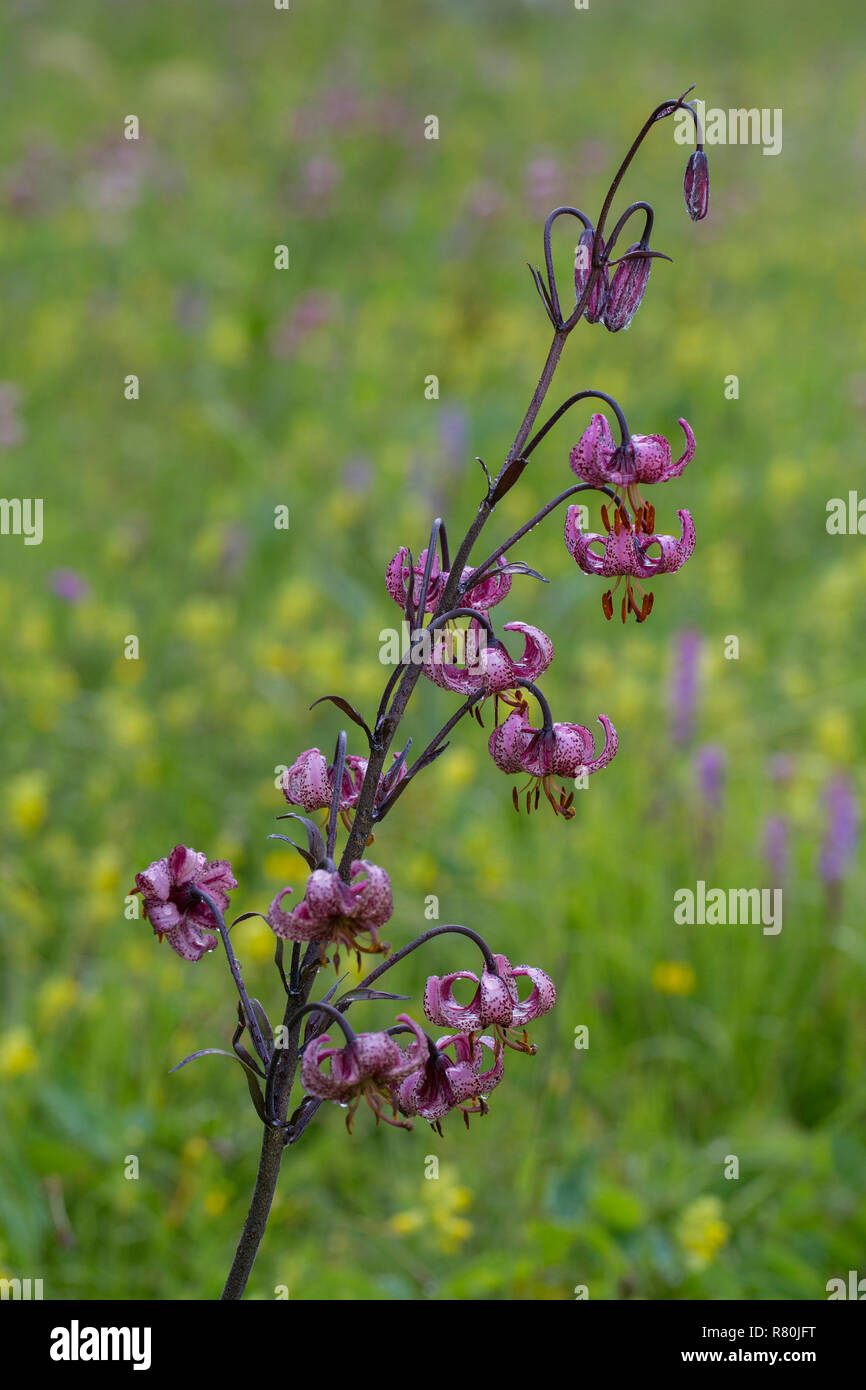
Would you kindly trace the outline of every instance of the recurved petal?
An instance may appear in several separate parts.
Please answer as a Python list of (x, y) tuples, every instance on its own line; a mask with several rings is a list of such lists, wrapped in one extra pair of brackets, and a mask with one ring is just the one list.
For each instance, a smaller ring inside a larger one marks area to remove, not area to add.
[(521, 632), (524, 636), (524, 650), (519, 660), (512, 663), (514, 676), (523, 679), (534, 680), (546, 670), (552, 662), (554, 654), (553, 642), (543, 631), (531, 625), (520, 622), (505, 623), (503, 630)]
[[(484, 613), (503, 600), (509, 592), (512, 584), (512, 575), (507, 572), (494, 572), (468, 590), (461, 601), (462, 605)], [(464, 568), (461, 581), (466, 580), (471, 572), (471, 568)], [(506, 564), (501, 557), (497, 564), (497, 568)]]
[[(678, 515), (681, 525), (681, 538), (664, 534), (654, 535), (646, 539), (642, 560), (640, 573), (649, 577), (666, 572), (676, 572), (693, 553), (695, 545), (695, 529), (690, 513), (686, 510), (679, 510)], [(657, 545), (660, 553), (654, 558), (646, 552)]]
[[(487, 1095), (498, 1085), (504, 1075), (504, 1048), (492, 1036), (484, 1035), (477, 1039), (474, 1064), (478, 1086), (478, 1093)], [(486, 1071), (482, 1071), (483, 1061), (483, 1049), (489, 1050), (492, 1055), (492, 1061), (490, 1066)], [(518, 1021), (515, 1014), (514, 1023)]]
[(516, 978), (527, 978), (533, 986), (528, 996), (514, 1008), (512, 1026), (522, 1026), (550, 1011), (556, 1002), (556, 991), (552, 979), (541, 969), (524, 965), (514, 967), (513, 973)]
[[(362, 914), (365, 921), (376, 927), (384, 926), (391, 916), (393, 909), (393, 898), (390, 878), (385, 870), (367, 860), (355, 860), (351, 866), (351, 893), (355, 900), (355, 915)], [(362, 874), (366, 875), (358, 882), (354, 881)]]
[(284, 939), (291, 939), (290, 935), (292, 924), (293, 913), (284, 911), (281, 905), (283, 898), (293, 892), (292, 887), (286, 887), (277, 894), (273, 899), (268, 910), (267, 919), (269, 925), (276, 935)]
[(662, 474), (661, 481), (680, 475), (695, 456), (696, 443), (694, 434), (688, 422), (683, 418), (679, 418), (678, 422), (683, 430), (685, 437), (685, 446), (683, 454)]
[(461, 1005), (453, 998), (453, 982), (459, 979), (469, 980), (479, 985), (478, 977), (470, 971), (457, 971), (443, 977), (428, 977), (425, 988), (423, 1006), (426, 1017), (436, 1025), (454, 1028), (469, 1033), (480, 1026), (479, 992), (477, 988), (471, 1004)]
[(389, 564), (386, 571), (386, 589), (389, 594), (401, 607), (405, 606), (408, 587), (408, 571), (404, 576), (404, 569), (408, 556), (408, 551), (406, 547), (401, 547)]
[[(354, 1081), (351, 1066), (339, 1066), (337, 1060), (340, 1056), (340, 1050), (330, 1046), (331, 1039), (327, 1033), (311, 1041), (305, 1049), (300, 1071), (302, 1085), (309, 1095), (319, 1099), (339, 1099), (351, 1092), (352, 1087), (357, 1084), (357, 1064), (354, 1069)], [(321, 1064), (331, 1058), (331, 1074), (325, 1073)]]
[(603, 726), (605, 733), (605, 741), (603, 751), (586, 765), (586, 771), (590, 774), (603, 768), (610, 762), (617, 752), (618, 744), (618, 735), (609, 718), (604, 715), (599, 715), (598, 720)]
[[(605, 568), (607, 547), (607, 537), (596, 533), (583, 532), (580, 527), (580, 508), (575, 505), (567, 509), (564, 532), (566, 547), (581, 570), (585, 573), (593, 575), (601, 575), (607, 573)], [(601, 556), (592, 549), (593, 545), (601, 545), (605, 550)]]

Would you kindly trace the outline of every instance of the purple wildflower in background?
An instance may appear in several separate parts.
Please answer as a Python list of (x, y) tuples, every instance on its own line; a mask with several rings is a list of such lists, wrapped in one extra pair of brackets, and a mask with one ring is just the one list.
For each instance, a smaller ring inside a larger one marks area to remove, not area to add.
[(86, 580), (76, 571), (70, 568), (60, 568), (51, 572), (47, 579), (47, 584), (51, 592), (68, 603), (73, 604), (80, 602), (89, 596), (90, 588)]
[[(788, 816), (782, 813), (775, 813), (767, 817), (764, 824), (762, 840), (763, 854), (775, 886), (782, 884), (788, 873), (790, 857), (790, 821)], [(774, 786), (781, 789), (790, 782), (794, 771), (794, 760), (788, 753), (779, 753), (770, 758), (767, 769), (768, 778)]]
[(669, 702), (671, 713), (671, 730), (673, 742), (679, 746), (689, 742), (693, 736), (700, 684), (701, 636), (695, 629), (685, 629), (676, 635), (669, 690)]
[(782, 884), (787, 875), (789, 860), (789, 826), (787, 818), (781, 815), (772, 815), (767, 820), (764, 827), (763, 848), (764, 855), (771, 874), (774, 887)]
[(727, 755), (724, 749), (718, 745), (706, 744), (698, 748), (695, 755), (694, 766), (697, 784), (701, 796), (708, 809), (717, 810), (721, 807), (727, 761)]
[(824, 800), (826, 816), (824, 841), (820, 852), (818, 865), (821, 878), (829, 885), (841, 883), (850, 869), (859, 834), (859, 805), (848, 777), (840, 773), (828, 785)]

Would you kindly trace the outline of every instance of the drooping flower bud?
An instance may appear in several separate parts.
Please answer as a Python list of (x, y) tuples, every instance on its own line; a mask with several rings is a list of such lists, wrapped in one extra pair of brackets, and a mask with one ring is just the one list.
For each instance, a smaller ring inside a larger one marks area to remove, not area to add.
[[(580, 301), (592, 273), (592, 252), (595, 235), (594, 229), (590, 227), (585, 229), (581, 236), (576, 250), (574, 276), (575, 282), (576, 302)], [(609, 291), (609, 272), (606, 264), (599, 272), (583, 312), (583, 317), (592, 324), (600, 321), (604, 312)], [(604, 238), (599, 238), (599, 251), (603, 256), (605, 249)]]
[(703, 220), (707, 216), (709, 201), (709, 180), (708, 161), (703, 149), (699, 148), (692, 153), (687, 162), (684, 178), (684, 194), (687, 210), (693, 221)]
[[(610, 332), (616, 332), (628, 328), (643, 299), (650, 273), (652, 261), (647, 244), (642, 241), (629, 247), (624, 257), (617, 266), (612, 279), (603, 316), (603, 322)], [(630, 254), (635, 252), (644, 253), (637, 255)]]

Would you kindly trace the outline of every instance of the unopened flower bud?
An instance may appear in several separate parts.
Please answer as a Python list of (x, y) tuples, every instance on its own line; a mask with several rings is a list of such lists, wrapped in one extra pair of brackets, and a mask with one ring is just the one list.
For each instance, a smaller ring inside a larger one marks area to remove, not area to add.
[(695, 221), (703, 220), (707, 214), (709, 202), (709, 180), (708, 161), (703, 149), (697, 149), (690, 156), (687, 162), (684, 178), (684, 196), (689, 216)]
[[(617, 266), (612, 279), (602, 320), (609, 331), (616, 332), (628, 328), (643, 299), (650, 273), (652, 259), (644, 242), (632, 244)], [(635, 252), (644, 253), (637, 255), (630, 254)]]
[[(580, 301), (592, 273), (592, 254), (595, 232), (591, 227), (584, 230), (580, 238), (576, 252), (575, 263), (575, 282), (576, 302)], [(609, 273), (606, 265), (599, 271), (583, 312), (583, 317), (592, 323), (600, 322), (606, 305), (609, 289)], [(605, 250), (604, 240), (599, 237), (599, 251), (602, 256)]]

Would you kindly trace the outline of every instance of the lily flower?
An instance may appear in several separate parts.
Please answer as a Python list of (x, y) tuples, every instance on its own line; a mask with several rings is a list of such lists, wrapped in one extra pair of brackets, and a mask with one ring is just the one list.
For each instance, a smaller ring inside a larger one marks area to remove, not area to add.
[[(284, 888), (272, 901), (267, 916), (268, 923), (278, 937), (295, 942), (320, 942), (324, 959), (325, 948), (332, 943), (336, 948), (334, 963), (338, 969), (340, 947), (355, 953), (360, 963), (360, 953), (384, 953), (389, 949), (388, 944), (379, 942), (378, 931), (392, 916), (393, 904), (390, 879), (386, 871), (366, 860), (355, 860), (351, 865), (351, 881), (345, 883), (334, 868), (316, 869), (307, 880), (304, 899), (291, 911), (282, 909), (282, 899), (293, 891), (291, 887)], [(361, 942), (368, 935), (369, 943)]]
[[(442, 977), (430, 976), (425, 987), (423, 1008), (426, 1016), (431, 1022), (469, 1034), (490, 1026), (501, 1042), (516, 1050), (534, 1053), (536, 1049), (526, 1038), (525, 1031), (522, 1041), (515, 1041), (511, 1030), (522, 1029), (530, 1022), (551, 1010), (555, 1004), (556, 994), (554, 983), (543, 970), (523, 965), (512, 967), (506, 956), (497, 953), (494, 957), (498, 974), (485, 969), (480, 978), (471, 971), (458, 971)], [(470, 1003), (462, 1006), (454, 999), (453, 988), (455, 980), (470, 980), (476, 984), (476, 991)], [(516, 980), (520, 978), (527, 978), (533, 987), (526, 999), (521, 1002)]]
[[(317, 747), (302, 753), (282, 775), (280, 785), (286, 800), (291, 805), (300, 805), (307, 813), (330, 808), (334, 790), (334, 766), (329, 764)], [(347, 755), (345, 759), (339, 808), (341, 820), (349, 829), (352, 817), (349, 813), (357, 804), (367, 769), (368, 759), (357, 755)], [(389, 774), (383, 774), (376, 795), (376, 805), (385, 793), (406, 775), (405, 761), (396, 776), (391, 772), (387, 788), (382, 786)]]
[(425, 675), (439, 687), (465, 695), (482, 692), (487, 696), (501, 693), (512, 688), (521, 680), (535, 681), (547, 668), (553, 659), (554, 649), (551, 641), (539, 628), (520, 622), (505, 623), (503, 630), (521, 632), (524, 637), (524, 651), (519, 659), (513, 660), (501, 642), (485, 633), (482, 639), (482, 626), (473, 619), (465, 635), (466, 664), (462, 666), (447, 660), (444, 647), (453, 648), (453, 640), (433, 644), (430, 654), (423, 667)]
[[(651, 579), (662, 573), (674, 573), (690, 558), (695, 546), (695, 530), (691, 514), (683, 508), (677, 512), (681, 525), (681, 537), (654, 533), (654, 508), (639, 507), (632, 524), (622, 507), (615, 507), (613, 527), (608, 524), (606, 508), (602, 507), (602, 517), (609, 531), (606, 536), (580, 530), (579, 508), (573, 506), (568, 509), (565, 525), (565, 538), (567, 549), (583, 572), (590, 575), (609, 577), (618, 576), (617, 584), (603, 595), (602, 604), (606, 617), (610, 620), (613, 610), (613, 595), (622, 577), (626, 577), (625, 594), (622, 600), (621, 614), (623, 623), (631, 611), (639, 622), (644, 621), (652, 609), (653, 595), (644, 591), (640, 581)], [(657, 545), (658, 553), (652, 556), (649, 551)], [(635, 589), (641, 597), (641, 603), (636, 602)], [(603, 546), (599, 554), (592, 546)]]
[[(362, 1098), (370, 1105), (378, 1122), (382, 1119), (395, 1126), (411, 1129), (411, 1124), (397, 1118), (397, 1109), (391, 1090), (417, 1070), (427, 1052), (427, 1040), (424, 1030), (405, 1013), (397, 1019), (415, 1034), (414, 1039), (405, 1052), (386, 1031), (357, 1034), (341, 1048), (331, 1047), (328, 1033), (317, 1037), (306, 1046), (300, 1071), (301, 1081), (308, 1095), (349, 1107), (346, 1124), (350, 1132), (357, 1107)], [(329, 1072), (321, 1069), (324, 1062), (330, 1062)], [(385, 1113), (385, 1104), (391, 1106), (392, 1114)]]
[(570, 454), (570, 467), (577, 477), (595, 486), (629, 487), (643, 483), (650, 484), (662, 482), (681, 475), (695, 455), (695, 437), (686, 419), (678, 419), (686, 440), (684, 453), (673, 463), (670, 443), (664, 436), (632, 434), (629, 444), (616, 446), (606, 415), (594, 413), (591, 422)]
[(184, 959), (194, 962), (216, 947), (217, 941), (212, 931), (214, 920), (208, 904), (192, 896), (191, 889), (196, 886), (207, 892), (224, 913), (228, 908), (230, 891), (238, 886), (228, 861), (208, 861), (206, 855), (178, 844), (168, 856), (152, 862), (146, 870), (137, 874), (132, 892), (142, 894), (144, 916), (149, 920), (159, 940), (166, 939), (174, 950)]
[[(328, 765), (327, 760), (317, 747), (304, 751), (282, 775), (280, 786), (289, 805), (299, 805), (307, 812), (330, 808), (334, 791), (334, 767)], [(341, 812), (353, 808), (357, 803), (366, 770), (367, 760), (355, 755), (347, 755), (345, 759), (339, 808)]]
[[(468, 1128), (470, 1113), (487, 1113), (486, 1097), (501, 1081), (504, 1071), (504, 1050), (494, 1038), (488, 1035), (478, 1036), (459, 1033), (438, 1039), (435, 1045), (428, 1039), (428, 1054), (422, 1066), (402, 1081), (391, 1094), (400, 1113), (409, 1116), (417, 1115), (426, 1120), (441, 1134), (441, 1120), (454, 1108), (461, 1110)], [(482, 1070), (485, 1047), (494, 1055), (488, 1070)], [(449, 1049), (453, 1049), (454, 1057), (448, 1055)]]
[[(602, 752), (595, 757), (593, 736), (587, 727), (571, 723), (552, 723), (549, 728), (535, 729), (528, 722), (528, 708), (525, 704), (515, 710), (492, 733), (488, 742), (489, 751), (499, 769), (513, 775), (528, 774), (529, 782), (520, 790), (526, 792), (526, 809), (530, 812), (534, 795), (534, 806), (537, 810), (542, 789), (556, 813), (570, 819), (574, 817), (574, 790), (569, 791), (555, 779), (562, 778), (571, 781), (580, 774), (589, 775), (605, 767), (615, 755), (618, 745), (616, 730), (606, 716), (600, 715), (599, 720), (605, 732), (605, 742)], [(516, 785), (513, 790), (514, 806), (519, 810), (519, 793)]]
[[(512, 575), (505, 568), (505, 562), (500, 558), (497, 569), (487, 575), (462, 596), (461, 605), (484, 613), (503, 600), (511, 589)], [(401, 608), (405, 609), (409, 592), (410, 574), (408, 561), (409, 553), (407, 547), (401, 547), (390, 563), (386, 573), (386, 587), (389, 594)], [(450, 573), (441, 569), (438, 555), (433, 556), (424, 611), (432, 614), (438, 607)], [(420, 600), (421, 588), (428, 553), (425, 547), (414, 563), (412, 573), (414, 577), (412, 596), (416, 607)], [(472, 572), (471, 566), (462, 569), (461, 580), (465, 581)]]

